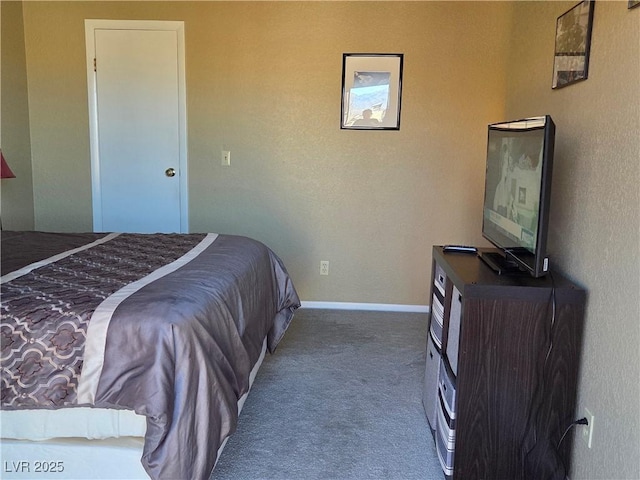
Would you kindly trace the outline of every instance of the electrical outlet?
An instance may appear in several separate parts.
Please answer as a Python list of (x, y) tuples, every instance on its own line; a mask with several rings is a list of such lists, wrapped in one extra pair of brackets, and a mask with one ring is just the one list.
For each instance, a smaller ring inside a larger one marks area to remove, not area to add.
[(583, 431), (583, 440), (585, 445), (590, 449), (592, 448), (592, 444), (594, 423), (594, 416), (586, 407), (584, 410), (584, 415), (587, 420), (588, 425), (584, 426)]
[(329, 275), (329, 261), (320, 261), (320, 275)]
[(230, 151), (223, 150), (222, 153), (221, 165), (224, 166), (230, 166)]

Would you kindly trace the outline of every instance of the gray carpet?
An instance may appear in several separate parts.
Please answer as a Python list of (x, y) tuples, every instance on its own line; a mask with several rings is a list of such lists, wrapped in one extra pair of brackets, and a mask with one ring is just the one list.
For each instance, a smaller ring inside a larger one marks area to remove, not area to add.
[(213, 478), (238, 480), (269, 479), (279, 480), (436, 479), (443, 478), (421, 401), (428, 317), (424, 314), (300, 309), (274, 355), (267, 354), (241, 415), (236, 433), (230, 438), (214, 472)]

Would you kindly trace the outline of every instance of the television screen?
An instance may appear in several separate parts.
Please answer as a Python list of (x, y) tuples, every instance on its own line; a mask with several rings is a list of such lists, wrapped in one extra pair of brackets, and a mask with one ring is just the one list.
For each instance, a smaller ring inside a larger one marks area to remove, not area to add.
[(535, 276), (542, 276), (548, 269), (548, 261), (545, 253), (548, 218), (550, 188), (555, 127), (550, 117), (545, 116), (489, 125), (488, 133), (486, 175), (483, 221), (483, 236), (503, 251), (504, 257)]

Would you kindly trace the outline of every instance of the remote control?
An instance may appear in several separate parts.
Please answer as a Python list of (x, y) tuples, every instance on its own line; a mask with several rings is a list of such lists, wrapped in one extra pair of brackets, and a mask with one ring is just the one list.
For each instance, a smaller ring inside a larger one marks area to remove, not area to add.
[(477, 248), (473, 246), (457, 245), (446, 245), (444, 246), (443, 247), (443, 251), (446, 252), (472, 253), (477, 253)]

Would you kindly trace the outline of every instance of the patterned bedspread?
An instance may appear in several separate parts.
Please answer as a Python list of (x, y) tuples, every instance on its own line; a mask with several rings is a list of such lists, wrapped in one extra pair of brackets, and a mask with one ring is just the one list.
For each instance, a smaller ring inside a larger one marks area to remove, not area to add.
[[(76, 236), (70, 244), (73, 248), (51, 258), (46, 248), (29, 257), (22, 249), (14, 255), (36, 262), (5, 275), (5, 267), (11, 260), (3, 234), (2, 318), (1, 329), (1, 409), (70, 407), (80, 405), (131, 409), (148, 418), (143, 463), (151, 478), (208, 478), (214, 466), (218, 447), (235, 428), (237, 417), (237, 401), (248, 389), (249, 372), (260, 354), (262, 342), (266, 335), (270, 351), (274, 351), (300, 302), (282, 262), (265, 245), (245, 237), (193, 234), (186, 235), (90, 234), (83, 241)], [(19, 244), (28, 246), (38, 234), (51, 243), (51, 234), (28, 233)]]

